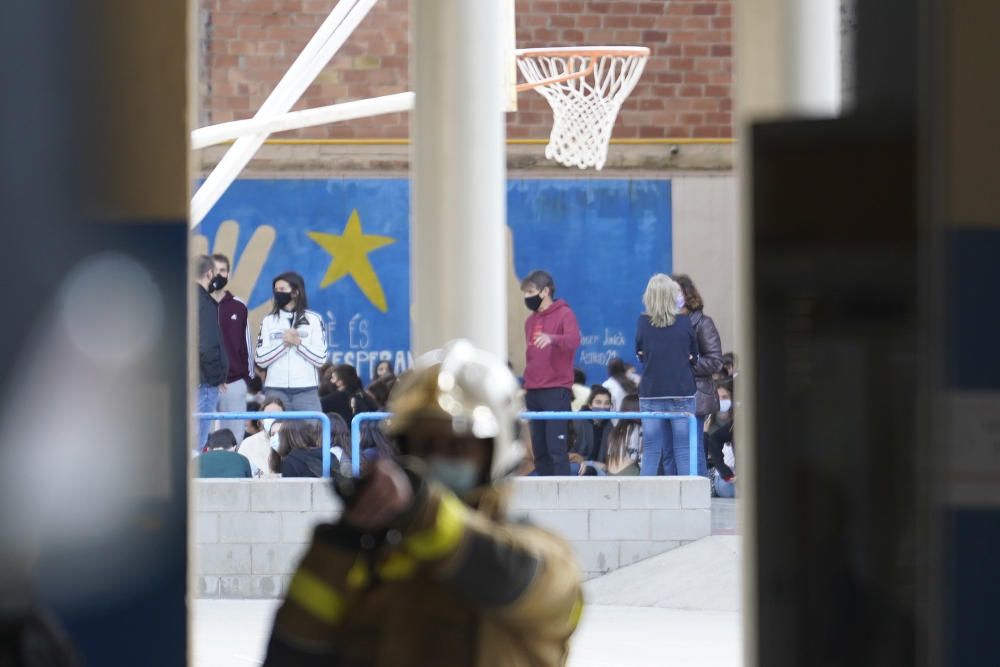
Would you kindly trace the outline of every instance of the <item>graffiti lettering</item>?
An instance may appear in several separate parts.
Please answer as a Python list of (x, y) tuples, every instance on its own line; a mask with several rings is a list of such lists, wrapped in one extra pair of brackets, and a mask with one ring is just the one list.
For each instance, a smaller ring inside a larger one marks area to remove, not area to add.
[(377, 351), (355, 350), (346, 351), (340, 350), (333, 350), (330, 355), (330, 360), (334, 365), (347, 364), (354, 366), (357, 370), (360, 377), (367, 380), (374, 378), (376, 368), (379, 362), (384, 360), (392, 362), (394, 367), (394, 373), (398, 375), (406, 371), (413, 363), (412, 351), (406, 350), (381, 350)]
[(612, 349), (601, 351), (591, 351), (585, 350), (580, 352), (580, 363), (586, 365), (599, 365), (603, 367), (607, 365), (611, 360), (619, 356), (617, 350)]
[(351, 319), (349, 325), (349, 345), (351, 349), (358, 349), (365, 350), (370, 346), (369, 327), (367, 319), (362, 318), (360, 314), (355, 314)]
[(619, 331), (615, 331), (605, 328), (604, 331), (604, 337), (603, 346), (623, 346), (627, 343), (623, 332)]

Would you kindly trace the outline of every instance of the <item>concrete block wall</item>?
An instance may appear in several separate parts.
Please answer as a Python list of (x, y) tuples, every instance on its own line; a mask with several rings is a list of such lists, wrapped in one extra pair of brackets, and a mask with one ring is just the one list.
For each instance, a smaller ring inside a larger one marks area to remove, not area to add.
[(588, 580), (709, 535), (711, 531), (710, 490), (706, 479), (698, 477), (628, 477), (579, 479), (557, 478), (522, 478), (515, 481), (511, 513), (554, 531), (569, 541)]
[(308, 479), (268, 480), (194, 480), (195, 494), (193, 538), (195, 559), (192, 568), (195, 577), (193, 591), (195, 597), (252, 598), (274, 598), (282, 596), (317, 523), (335, 520), (339, 516), (340, 506), (326, 482)]
[[(587, 578), (591, 578), (711, 535), (710, 493), (705, 478), (681, 477), (637, 478), (523, 478), (514, 480), (511, 517), (524, 518), (549, 529), (569, 541)], [(287, 480), (192, 480), (195, 488), (193, 594), (197, 597), (246, 598), (273, 598), (282, 596), (317, 523), (336, 520), (341, 510), (326, 481), (291, 479)]]

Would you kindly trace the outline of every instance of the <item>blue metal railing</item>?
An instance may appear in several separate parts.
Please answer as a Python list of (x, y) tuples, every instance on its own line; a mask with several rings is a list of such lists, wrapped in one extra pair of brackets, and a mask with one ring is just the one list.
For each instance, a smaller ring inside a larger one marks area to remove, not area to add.
[(322, 457), (322, 477), (330, 477), (331, 459), (331, 427), (329, 418), (323, 412), (299, 411), (290, 411), (286, 412), (219, 412), (197, 413), (193, 415), (198, 420), (246, 420), (273, 419), (277, 421), (294, 420), (319, 420), (323, 425), (321, 437)]
[[(556, 421), (561, 420), (610, 419), (660, 419), (665, 420), (686, 419), (689, 427), (689, 474), (695, 477), (698, 473), (697, 437), (697, 419), (693, 414), (684, 412), (582, 412), (522, 412), (520, 418), (527, 420)], [(291, 412), (221, 412), (197, 413), (193, 416), (198, 419), (223, 420), (272, 418), (278, 420), (318, 420), (323, 424), (322, 435), (322, 455), (323, 477), (330, 477), (331, 460), (330, 419), (322, 412), (293, 411)], [(367, 412), (356, 415), (351, 421), (351, 458), (352, 474), (356, 476), (360, 474), (360, 453), (361, 423), (367, 421), (381, 421), (389, 417), (391, 413), (381, 412)]]
[(363, 412), (355, 415), (351, 422), (351, 443), (352, 451), (351, 455), (352, 473), (356, 478), (360, 473), (360, 453), (361, 423), (367, 421), (381, 421), (389, 417), (391, 413), (383, 412)]
[[(686, 419), (689, 427), (689, 475), (698, 476), (697, 429), (697, 420), (694, 414), (685, 412), (581, 412), (522, 412), (520, 418), (527, 420), (558, 421), (563, 420), (610, 419), (659, 419), (663, 420)], [(360, 426), (363, 421), (380, 421), (389, 417), (390, 413), (380, 412), (358, 413), (352, 420), (351, 427), (352, 459), (352, 472), (356, 477), (360, 472)]]

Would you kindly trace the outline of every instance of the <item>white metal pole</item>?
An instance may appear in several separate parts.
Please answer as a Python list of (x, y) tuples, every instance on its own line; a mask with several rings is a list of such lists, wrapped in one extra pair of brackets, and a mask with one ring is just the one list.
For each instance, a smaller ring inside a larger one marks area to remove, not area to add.
[[(341, 0), (333, 10), (258, 111), (254, 118), (268, 118), (288, 112), (369, 12), (377, 0)], [(267, 138), (267, 132), (238, 139), (215, 168), (193, 197), (191, 208), (191, 227), (196, 227), (217, 202)]]
[(413, 108), (414, 92), (404, 92), (395, 94), (285, 113), (271, 118), (255, 118), (222, 123), (197, 129), (191, 132), (191, 147), (195, 150), (222, 143), (244, 136), (261, 133), (268, 134), (366, 117), (398, 112), (407, 112)]
[(789, 91), (792, 105), (795, 110), (814, 116), (835, 116), (841, 112), (842, 68), (840, 0), (789, 0), (787, 18), (789, 22), (791, 51), (786, 56), (786, 64), (789, 68)]
[(423, 0), (411, 3), (411, 22), (414, 28), (414, 76), (416, 99), (412, 122), (411, 286), (413, 313), (411, 340), (414, 353), (419, 354), (455, 338), (465, 338), (503, 360), (507, 359), (507, 325), (505, 272), (506, 177), (503, 16), (501, 2), (475, 0)]

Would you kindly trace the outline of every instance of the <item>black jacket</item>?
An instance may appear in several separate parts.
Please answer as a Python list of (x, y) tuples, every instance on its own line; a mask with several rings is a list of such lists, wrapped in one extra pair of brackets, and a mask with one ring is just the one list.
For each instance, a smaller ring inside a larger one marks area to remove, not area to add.
[(705, 435), (705, 448), (711, 466), (727, 481), (735, 475), (734, 471), (724, 463), (723, 446), (727, 443), (733, 443), (733, 421), (714, 423)]
[(218, 316), (218, 305), (205, 289), (200, 286), (196, 286), (196, 295), (198, 306), (199, 338), (199, 383), (203, 385), (217, 386), (225, 383), (228, 373), (228, 359), (223, 345)]
[[(281, 462), (281, 473), (283, 478), (304, 477), (322, 477), (322, 448), (316, 447), (305, 450), (298, 449), (290, 452)], [(338, 462), (335, 456), (331, 453), (331, 470), (337, 470)]]
[(350, 428), (354, 415), (363, 412), (373, 412), (378, 411), (378, 407), (373, 399), (363, 391), (358, 391), (352, 394), (346, 391), (336, 390), (321, 397), (321, 408), (324, 413), (338, 413)]
[(609, 436), (613, 427), (610, 420), (601, 420), (603, 427), (600, 442), (595, 442), (595, 437), (593, 421), (589, 420), (574, 420), (570, 421), (572, 432), (573, 442), (571, 451), (578, 454), (588, 461), (606, 463)]
[(723, 368), (721, 339), (713, 320), (701, 311), (695, 311), (689, 314), (697, 342), (699, 356), (693, 368), (697, 388), (696, 397), (696, 415), (705, 416), (719, 411), (719, 401), (712, 375)]

